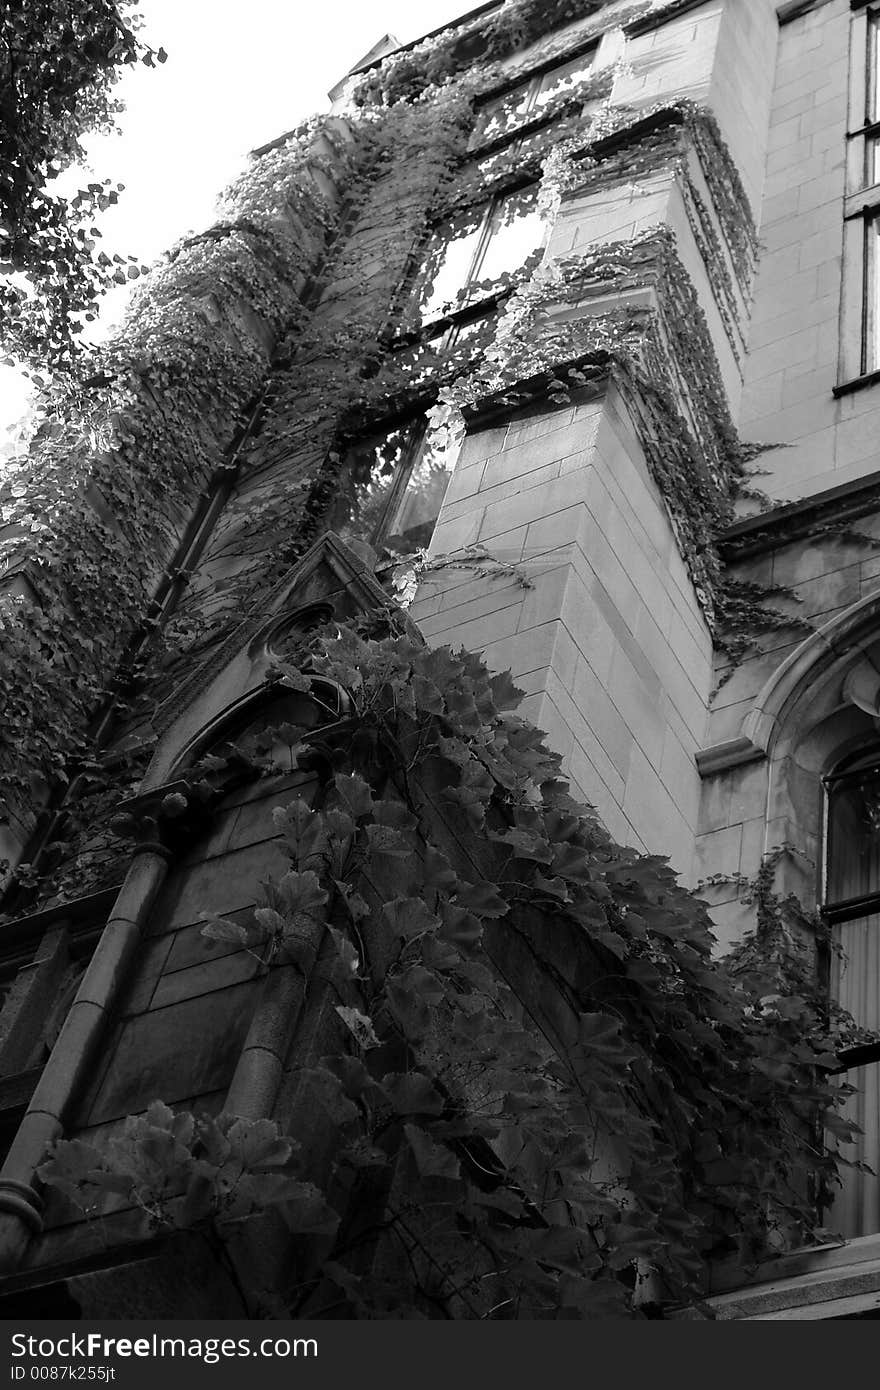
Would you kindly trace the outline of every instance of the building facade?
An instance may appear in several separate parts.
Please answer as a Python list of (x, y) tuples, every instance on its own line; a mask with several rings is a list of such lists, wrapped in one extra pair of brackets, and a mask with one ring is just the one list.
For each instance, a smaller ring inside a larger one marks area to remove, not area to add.
[[(314, 626), (400, 603), (429, 644), (476, 650), (527, 693), (523, 711), (560, 755), (573, 796), (593, 806), (615, 842), (663, 857), (710, 901), (721, 951), (755, 926), (755, 877), (770, 862), (777, 896), (800, 903), (798, 938), (837, 1001), (868, 1031), (880, 1027), (880, 856), (880, 513), (877, 448), (880, 419), (880, 7), (848, 0), (496, 0), (413, 46), (384, 39), (332, 93), (332, 113), (260, 150), (211, 231), (180, 246), (151, 278), (77, 423), (45, 434), (4, 511), (9, 623), (43, 613), (42, 646), (28, 648), (27, 681), (8, 682), (6, 855), (19, 873), (6, 895), (0, 1094), (10, 1150), (0, 1180), (0, 1238), (10, 1307), (95, 1308), (107, 1296), (93, 1237), (57, 1204), (42, 1213), (34, 1172), (57, 1135), (101, 1136), (155, 1099), (249, 1112), (260, 1010), (248, 951), (211, 955), (199, 927), (210, 914), (248, 912), (278, 853), (272, 809), (308, 772), (264, 790), (226, 788), (208, 834), (174, 851), (159, 831), (188, 767), (266, 722), (266, 682)], [(855, 1168), (828, 1216), (829, 1242), (766, 1265), (757, 1284), (738, 1267), (715, 1271), (708, 1298), (718, 1317), (858, 1317), (880, 1306), (880, 1183)], [(859, 1159), (874, 1167), (880, 1148), (878, 1066), (852, 1068)], [(150, 1257), (127, 1265), (133, 1309), (158, 1279)], [(308, 723), (302, 695), (273, 688), (280, 718)], [(79, 758), (66, 791), (56, 775), (87, 733), (97, 754)], [(64, 500), (46, 521), (39, 507), (46, 475)], [(71, 558), (86, 548), (91, 567), (72, 585)], [(237, 1315), (219, 1285), (211, 1306), (218, 1315)], [(194, 1290), (210, 1279), (196, 1262), (187, 1268)]]

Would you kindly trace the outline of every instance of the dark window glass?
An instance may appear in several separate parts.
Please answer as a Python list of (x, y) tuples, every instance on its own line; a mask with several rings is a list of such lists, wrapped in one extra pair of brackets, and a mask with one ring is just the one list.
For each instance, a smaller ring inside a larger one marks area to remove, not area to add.
[(880, 765), (858, 769), (832, 780), (829, 786), (828, 805), (828, 840), (826, 902), (828, 906), (880, 893)]
[(865, 222), (865, 273), (864, 296), (864, 335), (862, 369), (863, 373), (874, 371), (880, 368), (880, 214), (875, 214)]
[(379, 553), (405, 554), (424, 547), (429, 543), (451, 475), (451, 459), (426, 448), (424, 417), (379, 436), (374, 436), (349, 446), (343, 461), (338, 494), (331, 510), (327, 525), (344, 539), (366, 539)]

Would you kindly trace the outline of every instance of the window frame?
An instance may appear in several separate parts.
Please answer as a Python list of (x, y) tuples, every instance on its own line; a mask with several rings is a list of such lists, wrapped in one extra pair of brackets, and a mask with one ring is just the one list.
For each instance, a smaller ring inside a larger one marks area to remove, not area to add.
[(468, 145), (469, 154), (484, 154), (514, 143), (522, 137), (558, 119), (559, 113), (555, 111), (544, 117), (534, 103), (540, 94), (540, 85), (543, 78), (555, 69), (564, 67), (591, 53), (592, 57), (589, 70), (591, 76), (600, 69), (597, 62), (603, 36), (594, 36), (574, 46), (564, 54), (545, 59), (535, 64), (524, 73), (513, 73), (477, 98), (474, 103), (474, 110), (478, 121), (482, 111), (519, 88), (534, 88), (524, 114), (523, 121), (510, 130), (501, 132), (484, 139), (481, 132), (475, 131)]
[(841, 301), (841, 331), (837, 386), (833, 395), (838, 396), (880, 380), (880, 264), (874, 234), (880, 235), (880, 2), (861, 4), (852, 14), (846, 143), (846, 163), (843, 231), (843, 277)]
[(874, 778), (880, 783), (880, 747), (865, 752), (858, 752), (845, 759), (822, 778), (823, 800), (821, 882), (821, 916), (830, 925), (841, 924), (880, 910), (880, 882), (875, 890), (848, 898), (831, 899), (828, 889), (832, 879), (833, 855), (831, 824), (832, 799), (836, 792), (854, 784)]
[[(444, 353), (453, 348), (462, 328), (488, 315), (507, 299), (515, 287), (501, 285), (481, 298), (437, 314), (412, 327), (390, 332), (392, 349), (408, 347), (420, 341), (433, 343), (437, 351)], [(603, 48), (614, 34), (624, 32), (613, 28), (579, 40), (571, 48), (533, 63), (524, 71), (512, 72), (474, 99), (475, 112), (520, 86), (535, 83), (537, 96), (541, 77), (591, 52), (590, 75), (596, 75), (606, 69), (608, 58), (603, 59)], [(473, 163), (517, 146), (543, 130), (551, 127), (565, 115), (565, 102), (547, 114), (539, 109), (533, 117), (510, 131), (497, 134), (486, 140), (472, 134), (467, 151), (467, 161)], [(485, 200), (486, 206), (482, 227), (480, 258), (486, 253), (485, 235), (499, 201), (520, 189), (540, 182), (538, 169), (524, 176), (522, 170), (486, 190), (483, 197), (476, 198), (470, 206), (476, 207)], [(426, 250), (446, 219), (441, 216), (435, 220), (411, 257), (410, 268), (391, 308), (394, 315), (406, 306), (418, 284)], [(545, 250), (551, 229), (547, 225), (535, 252)], [(461, 289), (466, 289), (474, 277), (476, 254)]]
[[(392, 524), (399, 514), (415, 469), (422, 457), (429, 430), (427, 412), (433, 402), (425, 399), (421, 404), (396, 415), (365, 424), (362, 429), (348, 432), (338, 440), (333, 451), (341, 456), (338, 488), (342, 490), (345, 485), (345, 458), (349, 451), (358, 447), (377, 445), (398, 431), (405, 432), (404, 456), (397, 465), (378, 519), (369, 532), (358, 536), (353, 534), (347, 538), (344, 530), (337, 531), (344, 543), (353, 540), (363, 541), (380, 554), (391, 531)], [(403, 555), (413, 553), (408, 549), (399, 553), (389, 552), (389, 560), (396, 563)], [(432, 523), (435, 529), (440, 510)], [(447, 480), (451, 481), (452, 469)]]
[[(464, 212), (483, 208), (473, 253), (466, 273), (462, 279), (457, 294), (462, 294), (479, 281), (481, 268), (493, 239), (492, 226), (496, 213), (506, 200), (528, 189), (538, 190), (538, 177), (523, 177), (517, 174), (460, 210)], [(428, 340), (443, 336), (443, 325), (457, 331), (467, 322), (484, 316), (513, 291), (504, 284), (486, 291), (481, 296), (437, 312), (425, 318), (414, 332), (416, 336)], [(445, 225), (451, 224), (457, 214), (453, 212), (449, 216), (438, 218), (432, 225), (422, 244), (419, 262), (411, 282), (410, 295), (418, 291), (421, 275), (431, 243)], [(545, 222), (541, 239), (517, 269), (506, 273), (516, 275), (532, 256), (542, 252), (546, 245), (550, 228)], [(441, 350), (448, 350), (452, 343), (443, 343)]]

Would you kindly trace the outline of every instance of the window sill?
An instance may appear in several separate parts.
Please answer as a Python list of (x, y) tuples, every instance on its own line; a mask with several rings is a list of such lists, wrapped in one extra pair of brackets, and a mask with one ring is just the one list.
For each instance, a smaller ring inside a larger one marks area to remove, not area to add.
[(832, 394), (835, 399), (875, 385), (880, 384), (880, 368), (851, 379), (832, 387)]
[(452, 329), (463, 327), (486, 317), (512, 295), (517, 286), (511, 285), (502, 287), (467, 305), (432, 318), (415, 328), (397, 333), (388, 342), (388, 347), (391, 352), (422, 344), (428, 345)]

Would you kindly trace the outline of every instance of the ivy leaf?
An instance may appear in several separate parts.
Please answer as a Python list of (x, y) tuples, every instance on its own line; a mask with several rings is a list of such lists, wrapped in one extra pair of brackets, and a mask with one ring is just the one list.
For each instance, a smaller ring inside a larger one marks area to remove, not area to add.
[(274, 808), (272, 812), (272, 817), (275, 828), (286, 836), (296, 846), (313, 820), (315, 813), (309, 805), (301, 798), (295, 798), (288, 805)]
[(412, 829), (417, 825), (417, 819), (402, 802), (387, 800), (379, 800), (373, 803), (373, 813), (375, 824), (383, 826), (387, 826), (397, 830)]
[(488, 837), (497, 842), (509, 845), (513, 851), (514, 857), (549, 864), (553, 856), (550, 846), (547, 840), (533, 832), (520, 829), (513, 828), (501, 833), (493, 833)]
[(334, 885), (338, 891), (352, 919), (356, 923), (370, 916), (371, 910), (368, 904), (360, 894), (351, 889), (350, 885), (342, 880), (336, 879)]
[(286, 919), (272, 907), (259, 907), (254, 910), (254, 917), (260, 927), (268, 938), (283, 935), (288, 925)]
[(342, 1161), (355, 1168), (362, 1168), (388, 1165), (389, 1155), (383, 1150), (374, 1145), (368, 1138), (361, 1137), (345, 1147), (341, 1152), (340, 1157)]
[[(326, 1066), (303, 1069), (302, 1076), (316, 1096), (317, 1100), (332, 1122), (337, 1125), (342, 1126), (359, 1119), (361, 1113), (350, 1094), (346, 1094), (343, 1080)], [(351, 1059), (357, 1061), (361, 1059)]]
[(556, 844), (554, 848), (551, 871), (555, 875), (576, 883), (587, 884), (592, 882), (593, 876), (589, 861), (589, 857), (584, 849), (578, 846), (569, 844)]
[(208, 1163), (216, 1168), (221, 1168), (227, 1162), (230, 1152), (230, 1144), (225, 1130), (220, 1123), (221, 1117), (225, 1123), (227, 1116), (218, 1117), (200, 1116), (197, 1125), (199, 1142)]
[(461, 739), (442, 736), (437, 739), (437, 750), (443, 758), (462, 768), (471, 762), (472, 756), (468, 747)]
[(568, 889), (563, 879), (559, 878), (550, 879), (537, 872), (534, 879), (534, 886), (536, 891), (553, 898), (562, 903), (568, 903), (570, 899)]
[(345, 933), (331, 926), (329, 930), (340, 957), (343, 977), (349, 979), (356, 977), (359, 968), (360, 960), (353, 944)]
[(436, 931), (440, 924), (439, 919), (429, 911), (423, 900), (419, 898), (405, 898), (401, 897), (383, 905), (382, 913), (394, 936), (409, 940), (422, 934)]
[(220, 942), (231, 943), (241, 946), (246, 946), (250, 939), (250, 933), (246, 927), (227, 919), (212, 916), (200, 927), (200, 935), (207, 939)]
[(460, 885), (455, 897), (455, 905), (463, 907), (481, 917), (498, 918), (508, 914), (510, 904), (497, 892), (495, 886), (485, 881), (474, 883), (465, 883)]
[(442, 940), (443, 930), (441, 926), (440, 935), (423, 937), (419, 942), (422, 959), (426, 967), (435, 972), (446, 974), (456, 969), (461, 961), (461, 956), (453, 941)]
[(409, 1038), (415, 1040), (422, 1038), (431, 1025), (431, 1012), (425, 999), (414, 989), (401, 982), (401, 979), (392, 979), (387, 980), (386, 989), (388, 1003), (392, 1013), (405, 1035)]
[(327, 903), (329, 894), (321, 886), (315, 871), (309, 870), (304, 872), (290, 871), (281, 879), (279, 886), (286, 907), (291, 914), (300, 913), (313, 916)]
[(366, 828), (366, 835), (370, 850), (373, 854), (380, 854), (395, 858), (409, 858), (413, 853), (412, 847), (400, 832), (390, 826), (370, 824)]
[(457, 874), (444, 854), (430, 844), (426, 849), (422, 867), (425, 888), (454, 894), (460, 883)]
[(375, 1033), (372, 1020), (355, 1008), (346, 1006), (335, 1006), (335, 1010), (360, 1047), (364, 1050), (381, 1045)]
[(365, 780), (357, 774), (335, 774), (333, 781), (334, 786), (344, 809), (355, 820), (370, 814), (373, 809), (373, 799), (371, 789)]
[(249, 1170), (259, 1166), (275, 1166), (285, 1163), (289, 1160), (294, 1148), (294, 1142), (290, 1137), (280, 1135), (277, 1122), (267, 1119), (250, 1120), (237, 1117), (226, 1131), (231, 1157), (237, 1159), (243, 1169)]
[(434, 681), (417, 674), (413, 677), (412, 684), (413, 694), (418, 709), (431, 714), (442, 714), (444, 707), (444, 703), (441, 690)]
[(323, 813), (324, 829), (329, 838), (339, 841), (349, 840), (355, 833), (356, 829), (355, 821), (346, 813), (336, 808), (331, 808)]
[(388, 1074), (382, 1078), (382, 1085), (388, 1095), (394, 1110), (398, 1115), (417, 1114), (441, 1115), (444, 1108), (444, 1100), (431, 1081), (429, 1077), (419, 1072)]
[(153, 1127), (167, 1130), (181, 1143), (188, 1146), (192, 1143), (195, 1131), (195, 1120), (193, 1115), (187, 1111), (177, 1112), (163, 1102), (157, 1100), (151, 1103), (140, 1122)]
[(290, 1231), (298, 1235), (322, 1236), (331, 1239), (335, 1237), (340, 1221), (339, 1215), (330, 1207), (320, 1190), (309, 1182), (300, 1182), (295, 1193), (279, 1199), (281, 1206), (281, 1215)]
[(475, 949), (482, 940), (483, 928), (480, 920), (465, 908), (449, 903), (444, 903), (442, 909), (442, 923), (439, 935), (444, 939), (467, 950)]
[(442, 793), (443, 799), (459, 807), (465, 818), (468, 828), (473, 832), (482, 832), (485, 824), (486, 798), (476, 789), (466, 786), (444, 788)]
[(449, 1150), (433, 1141), (422, 1129), (410, 1124), (405, 1124), (404, 1131), (421, 1178), (429, 1178), (458, 1179), (460, 1175), (460, 1163)]
[(495, 707), (499, 711), (517, 707), (525, 697), (525, 692), (514, 685), (510, 669), (491, 676), (489, 682)]
[(461, 677), (463, 669), (461, 661), (454, 656), (450, 647), (444, 646), (417, 653), (415, 659), (415, 670), (424, 679), (429, 680), (441, 690), (449, 690)]
[(102, 1171), (104, 1164), (104, 1155), (92, 1145), (81, 1139), (57, 1141), (49, 1158), (36, 1171), (41, 1181), (61, 1191), (78, 1205), (82, 1206), (83, 1187), (92, 1181), (93, 1176)]
[(227, 1197), (227, 1216), (245, 1216), (282, 1203), (299, 1201), (307, 1203), (310, 1211), (317, 1198), (323, 1208), (323, 1198), (312, 1185), (289, 1173), (257, 1172), (244, 1172)]
[(603, 946), (620, 960), (625, 960), (628, 950), (626, 943), (618, 933), (612, 931), (602, 930), (594, 933), (593, 940), (598, 944)]
[(583, 1013), (578, 1018), (578, 1040), (581, 1045), (585, 1045), (600, 1055), (610, 1056), (619, 1054), (623, 1049), (620, 1021), (602, 1013)]

